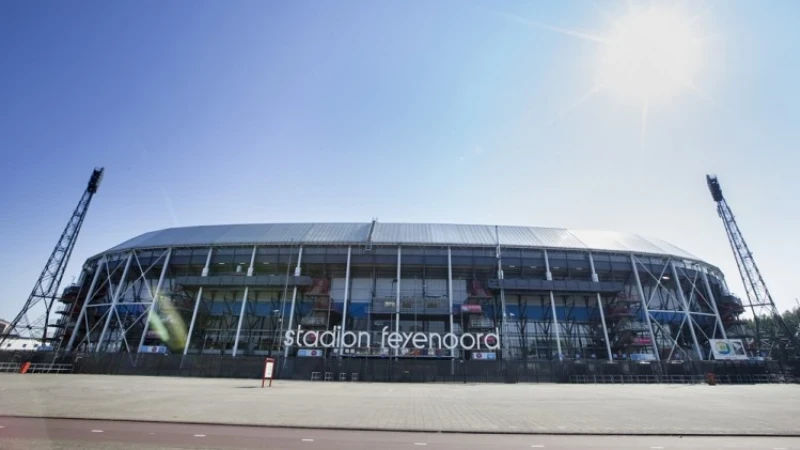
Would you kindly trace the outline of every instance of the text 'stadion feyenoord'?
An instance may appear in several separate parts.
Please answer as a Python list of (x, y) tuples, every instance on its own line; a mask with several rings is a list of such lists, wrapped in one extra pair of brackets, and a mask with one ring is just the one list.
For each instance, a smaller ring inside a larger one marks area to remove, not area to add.
[[(497, 350), (500, 346), (499, 332), (496, 328), (494, 333), (463, 333), (459, 336), (453, 333), (395, 332), (390, 332), (388, 327), (383, 327), (381, 334), (380, 347), (396, 349), (402, 348), (431, 349), (448, 349), (453, 350), (457, 348), (464, 350)], [(320, 331), (312, 330), (303, 330), (299, 325), (297, 330), (286, 330), (284, 344), (288, 346), (314, 347), (329, 348), (362, 348), (371, 347), (371, 333), (364, 331), (342, 331), (341, 326), (335, 326), (333, 330)]]

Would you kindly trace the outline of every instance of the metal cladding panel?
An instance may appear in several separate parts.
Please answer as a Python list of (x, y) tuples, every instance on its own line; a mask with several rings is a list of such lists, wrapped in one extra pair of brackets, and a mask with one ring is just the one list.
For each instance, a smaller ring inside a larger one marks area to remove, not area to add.
[(513, 246), (528, 247), (532, 246), (537, 247), (542, 247), (544, 244), (537, 234), (535, 228), (518, 226), (506, 226), (498, 228), (499, 240), (502, 246)]
[(368, 237), (371, 226), (371, 223), (322, 223), (320, 224), (313, 224), (304, 237), (304, 242), (309, 243), (365, 243)]
[(681, 257), (695, 260), (699, 260), (698, 257), (686, 251), (681, 248), (662, 240), (657, 238), (653, 238), (648, 236), (649, 237), (644, 238), (656, 245), (663, 250), (663, 253)]
[(254, 224), (243, 224), (231, 228), (218, 236), (214, 239), (213, 244), (245, 243), (270, 242), (286, 242), (297, 241), (305, 234), (307, 225), (299, 226), (289, 226), (273, 224), (266, 225)]
[(587, 249), (587, 245), (579, 239), (574, 236), (569, 230), (552, 228), (532, 228), (535, 232), (538, 239), (543, 242), (542, 246), (550, 248), (584, 249)]
[[(627, 252), (636, 250), (636, 245), (632, 245), (630, 241), (626, 243), (626, 237), (619, 233), (594, 230), (571, 230), (570, 233), (591, 249), (599, 249), (612, 251)], [(656, 248), (655, 252), (660, 252)]]
[[(698, 260), (694, 255), (664, 241), (632, 234), (590, 230), (574, 230), (534, 227), (477, 225), (378, 223), (373, 230), (372, 243), (376, 245), (399, 245), (495, 247), (498, 233), (501, 246), (558, 249), (590, 250), (672, 255), (682, 258)], [(199, 226), (168, 229), (146, 233), (129, 240), (109, 250), (113, 252), (134, 248), (140, 248), (193, 246), (310, 244), (357, 245), (366, 244), (372, 223), (288, 223), (284, 224), (254, 224)]]
[(286, 244), (290, 243), (303, 244), (357, 244), (365, 242), (370, 228), (370, 224), (325, 223), (327, 224), (251, 224), (202, 226), (166, 229), (144, 234), (127, 241), (109, 250), (116, 251), (134, 248), (177, 246), (213, 245), (272, 244)]
[(437, 224), (417, 224), (383, 223), (378, 222), (373, 231), (372, 242), (378, 244), (456, 245), (490, 246), (496, 244), (495, 234), (493, 226), (471, 225)]
[(142, 244), (157, 235), (161, 231), (153, 231), (135, 237), (124, 242), (108, 250), (110, 252), (112, 252), (120, 249), (140, 247), (144, 245)]
[(499, 227), (500, 243), (504, 246), (511, 246), (552, 248), (587, 249), (586, 245), (570, 233), (569, 230), (554, 228), (512, 226)]

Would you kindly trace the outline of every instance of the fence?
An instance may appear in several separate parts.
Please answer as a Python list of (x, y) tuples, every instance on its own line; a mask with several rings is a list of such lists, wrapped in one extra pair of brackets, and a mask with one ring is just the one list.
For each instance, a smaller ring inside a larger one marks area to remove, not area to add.
[[(492, 361), (432, 359), (358, 358), (335, 358), (293, 357), (285, 359), (278, 357), (276, 361), (276, 378), (306, 380), (318, 379), (371, 381), (377, 382), (474, 383), (532, 383), (545, 382), (568, 383), (696, 383), (705, 382), (707, 374), (713, 373), (718, 383), (755, 383), (798, 382), (800, 378), (800, 361), (713, 361), (657, 362), (576, 360), (520, 360)], [(234, 378), (260, 378), (263, 372), (264, 357), (237, 357), (210, 355), (182, 355), (102, 353), (62, 355), (54, 358), (53, 354), (38, 352), (22, 353), (0, 352), (0, 371), (10, 371), (25, 362), (31, 362), (36, 371), (44, 371), (48, 365), (51, 372), (68, 372), (92, 374), (141, 375)]]

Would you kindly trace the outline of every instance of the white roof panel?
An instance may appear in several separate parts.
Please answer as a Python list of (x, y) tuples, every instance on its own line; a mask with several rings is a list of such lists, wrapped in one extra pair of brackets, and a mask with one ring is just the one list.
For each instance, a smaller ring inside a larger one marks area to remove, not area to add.
[[(634, 234), (589, 230), (573, 230), (554, 228), (509, 226), (442, 224), (376, 223), (372, 235), (372, 244), (377, 245), (461, 246), (492, 247), (497, 244), (497, 233), (503, 246), (560, 249), (570, 249), (674, 255), (679, 257), (697, 260), (695, 256), (673, 245), (658, 239), (647, 238)], [(363, 245), (367, 243), (372, 223), (292, 223), (216, 225), (174, 228), (150, 232), (133, 238), (109, 250), (114, 251), (137, 248), (237, 245), (276, 245), (295, 244), (318, 245)]]

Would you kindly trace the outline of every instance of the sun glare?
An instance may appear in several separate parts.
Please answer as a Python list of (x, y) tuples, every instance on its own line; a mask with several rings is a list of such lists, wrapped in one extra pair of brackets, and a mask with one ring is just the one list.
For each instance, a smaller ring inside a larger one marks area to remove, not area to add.
[(519, 17), (502, 14), (498, 15), (512, 21), (590, 42), (598, 48), (598, 62), (591, 87), (543, 127), (546, 128), (566, 117), (569, 113), (598, 94), (607, 94), (610, 98), (638, 107), (641, 112), (640, 140), (644, 145), (650, 108), (660, 103), (665, 103), (687, 91), (715, 105), (713, 98), (696, 84), (696, 78), (703, 78), (704, 61), (712, 55), (706, 45), (710, 39), (697, 31), (704, 28), (697, 22), (711, 11), (711, 5), (691, 14), (674, 3), (655, 2), (646, 7), (629, 2), (627, 10), (621, 16), (600, 10), (607, 17), (612, 18), (612, 26), (602, 34), (570, 29), (551, 25)]
[(596, 82), (601, 90), (616, 94), (627, 100), (650, 103), (668, 98), (691, 85), (701, 63), (700, 39), (694, 35), (691, 18), (675, 8), (655, 6), (644, 10), (632, 10), (614, 22), (613, 30), (604, 37), (605, 45), (599, 46), (602, 56)]

